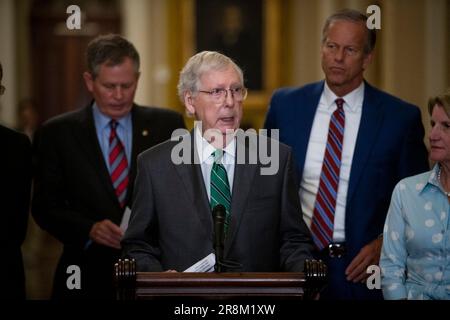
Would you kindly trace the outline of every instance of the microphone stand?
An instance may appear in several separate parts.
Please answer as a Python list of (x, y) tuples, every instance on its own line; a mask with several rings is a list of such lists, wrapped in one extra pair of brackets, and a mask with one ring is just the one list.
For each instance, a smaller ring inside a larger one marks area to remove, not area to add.
[(222, 268), (222, 264), (224, 247), (224, 230), (226, 211), (225, 207), (221, 204), (219, 204), (214, 207), (212, 212), (214, 224), (214, 247), (216, 259), (216, 263), (214, 268), (216, 272), (223, 272)]
[(214, 247), (216, 258), (216, 262), (214, 268), (217, 273), (224, 272), (228, 269), (237, 269), (242, 267), (242, 264), (232, 261), (223, 259), (224, 251), (224, 245), (225, 235), (224, 231), (226, 211), (225, 207), (221, 204), (219, 204), (214, 207), (212, 212), (213, 216), (214, 226)]

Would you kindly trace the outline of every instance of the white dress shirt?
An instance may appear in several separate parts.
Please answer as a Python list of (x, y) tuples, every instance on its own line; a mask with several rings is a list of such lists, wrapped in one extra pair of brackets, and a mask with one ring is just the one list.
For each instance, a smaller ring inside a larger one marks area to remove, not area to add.
[[(332, 92), (325, 82), (324, 88), (319, 103), (313, 122), (306, 154), (304, 168), (300, 186), (299, 194), (304, 215), (304, 220), (310, 228), (313, 214), (318, 189), (327, 140), (330, 119), (332, 114), (337, 108), (335, 101), (338, 97)], [(364, 82), (360, 86), (342, 98), (344, 99), (345, 124), (343, 146), (338, 191), (334, 222), (333, 239), (334, 242), (341, 242), (345, 241), (345, 219), (346, 201), (351, 167), (357, 136), (361, 118), (364, 93)]]
[[(214, 156), (211, 154), (217, 149), (209, 143), (206, 139), (205, 140), (197, 127), (193, 130), (195, 130), (195, 141), (197, 148), (197, 152), (201, 167), (203, 179), (207, 191), (208, 199), (210, 199), (211, 194), (210, 189), (211, 175), (211, 171), (214, 161)], [(223, 149), (223, 157), (219, 160), (225, 168), (227, 172), (228, 179), (230, 188), (230, 194), (232, 195), (234, 175), (235, 160), (236, 152), (236, 144), (235, 139), (232, 139), (228, 145)]]

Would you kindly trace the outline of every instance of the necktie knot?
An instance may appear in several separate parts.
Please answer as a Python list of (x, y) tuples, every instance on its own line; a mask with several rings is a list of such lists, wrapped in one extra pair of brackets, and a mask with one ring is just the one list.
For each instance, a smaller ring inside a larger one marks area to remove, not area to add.
[(343, 108), (343, 106), (345, 102), (345, 100), (341, 98), (339, 98), (335, 100), (336, 106), (337, 104), (338, 109), (342, 110)]
[(110, 145), (116, 138), (117, 140), (117, 134), (116, 130), (118, 123), (116, 120), (111, 120), (110, 123), (110, 132), (109, 141)]
[(224, 153), (223, 149), (216, 149), (213, 153), (212, 151), (212, 155), (214, 159), (214, 163), (220, 163), (220, 162), (224, 155)]

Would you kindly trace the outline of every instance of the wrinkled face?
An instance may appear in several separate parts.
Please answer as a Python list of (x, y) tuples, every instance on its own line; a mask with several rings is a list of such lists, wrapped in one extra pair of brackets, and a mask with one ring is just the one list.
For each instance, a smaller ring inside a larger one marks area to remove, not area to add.
[(322, 45), (321, 52), (322, 69), (323, 69), (327, 83), (331, 90), (338, 96), (343, 96), (355, 89), (360, 85), (363, 80), (363, 72), (368, 66), (372, 58), (372, 53), (364, 54), (364, 48), (366, 37), (366, 27), (364, 23), (359, 23), (341, 20), (332, 22), (329, 26), (328, 32)]
[(430, 156), (431, 160), (442, 163), (446, 163), (450, 166), (450, 119), (442, 106), (436, 104), (433, 108), (431, 118), (431, 130), (429, 135), (430, 147)]
[(135, 70), (133, 62), (130, 58), (125, 58), (123, 62), (118, 65), (110, 66), (104, 63), (100, 66), (97, 77), (94, 79), (89, 72), (84, 72), (84, 79), (87, 87), (93, 96), (101, 112), (107, 116), (117, 120), (123, 117), (129, 113), (132, 107), (138, 82), (139, 74)]
[[(202, 121), (203, 134), (207, 129), (218, 129), (223, 135), (228, 130), (235, 130), (239, 128), (242, 115), (242, 101), (238, 102), (228, 90), (226, 97), (223, 101), (218, 102), (210, 94), (203, 92), (197, 92), (193, 93), (189, 92), (185, 93), (185, 106), (190, 113), (195, 114), (196, 119)], [(215, 89), (232, 89), (243, 87), (238, 72), (232, 66), (228, 66), (225, 70), (211, 70), (203, 73), (199, 80), (198, 90), (202, 91), (211, 91)]]

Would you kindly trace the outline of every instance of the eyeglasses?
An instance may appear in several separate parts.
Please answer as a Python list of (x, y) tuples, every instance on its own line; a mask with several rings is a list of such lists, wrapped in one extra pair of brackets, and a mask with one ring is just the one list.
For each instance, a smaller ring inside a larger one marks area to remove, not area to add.
[(3, 85), (0, 85), (0, 95), (3, 95), (6, 89)]
[(231, 95), (235, 100), (237, 102), (241, 102), (246, 99), (248, 93), (247, 88), (243, 87), (239, 87), (235, 88), (226, 89), (222, 88), (216, 88), (209, 91), (203, 90), (198, 90), (198, 92), (205, 93), (209, 95), (215, 103), (223, 103), (226, 99), (228, 95), (228, 91), (229, 91)]

